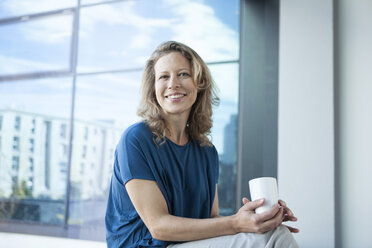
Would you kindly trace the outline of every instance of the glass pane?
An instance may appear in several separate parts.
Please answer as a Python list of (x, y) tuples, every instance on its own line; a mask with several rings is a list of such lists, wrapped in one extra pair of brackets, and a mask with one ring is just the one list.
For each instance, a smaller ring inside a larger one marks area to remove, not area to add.
[(0, 19), (8, 17), (25, 15), (54, 10), (72, 7), (76, 7), (76, 0), (62, 0), (64, 1), (58, 0), (16, 0), (18, 1), (10, 0), (0, 0)]
[(5, 35), (0, 35), (0, 75), (4, 75), (55, 70), (69, 70), (70, 64), (70, 49), (72, 29), (72, 14), (67, 14), (63, 15), (54, 15), (49, 17), (4, 25), (0, 25), (0, 33)]
[[(69, 123), (71, 95), (71, 78), (66, 78), (55, 79), (27, 81), (0, 84), (0, 118), (1, 122), (0, 137), (0, 220), (12, 220), (52, 224), (62, 224), (64, 216), (64, 203), (66, 188), (66, 177), (68, 142)], [(67, 127), (63, 136), (61, 130), (62, 125)]]
[(196, 50), (205, 61), (237, 60), (239, 52), (239, 0), (229, 1), (220, 0), (203, 2), (197, 1), (139, 1), (127, 1), (82, 8), (81, 13), (81, 18), (79, 43), (79, 55), (78, 72), (88, 72), (98, 70), (104, 70), (130, 68), (141, 68), (146, 60), (157, 45), (168, 40), (176, 40), (187, 44)]
[(134, 72), (132, 73), (109, 74), (89, 76), (82, 76), (78, 78), (76, 92), (76, 105), (74, 127), (73, 152), (71, 178), (71, 187), (70, 224), (81, 224), (83, 228), (87, 228), (90, 232), (93, 239), (105, 241), (105, 233), (104, 216), (106, 208), (108, 188), (111, 179), (114, 156), (114, 151), (121, 135), (126, 128), (139, 120), (136, 114), (136, 107), (139, 101), (140, 93), (141, 72)]
[(213, 77), (219, 89), (220, 105), (214, 109), (212, 134), (213, 142), (219, 154), (220, 166), (220, 173), (218, 189), (219, 193), (219, 199), (220, 215), (226, 215), (233, 214), (235, 210), (236, 171), (237, 161), (237, 129), (238, 107), (239, 68), (238, 63), (228, 63), (209, 66)]

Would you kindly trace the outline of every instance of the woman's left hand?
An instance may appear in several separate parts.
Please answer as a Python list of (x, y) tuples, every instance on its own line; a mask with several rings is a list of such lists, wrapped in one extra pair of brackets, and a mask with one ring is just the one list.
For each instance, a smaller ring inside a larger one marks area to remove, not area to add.
[[(279, 204), (284, 210), (284, 217), (283, 222), (292, 221), (297, 221), (297, 217), (295, 217), (294, 213), (288, 208), (286, 204), (283, 200), (279, 200)], [(296, 233), (300, 232), (299, 231), (299, 229), (285, 225), (291, 232)]]

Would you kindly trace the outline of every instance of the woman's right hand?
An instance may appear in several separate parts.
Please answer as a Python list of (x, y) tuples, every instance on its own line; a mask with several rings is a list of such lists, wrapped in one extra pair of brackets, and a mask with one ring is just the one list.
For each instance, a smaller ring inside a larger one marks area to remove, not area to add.
[(242, 199), (244, 205), (239, 209), (235, 216), (234, 226), (237, 232), (254, 233), (258, 233), (262, 234), (275, 228), (281, 224), (284, 218), (284, 212), (283, 208), (278, 204), (272, 207), (269, 211), (259, 214), (255, 214), (255, 209), (263, 205), (264, 203), (264, 199), (255, 200), (251, 202), (246, 198)]

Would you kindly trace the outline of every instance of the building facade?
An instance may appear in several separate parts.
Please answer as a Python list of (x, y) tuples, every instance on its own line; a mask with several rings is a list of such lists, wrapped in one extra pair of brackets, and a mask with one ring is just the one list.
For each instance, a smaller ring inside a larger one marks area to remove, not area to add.
[[(68, 168), (70, 127), (69, 120), (55, 117), (9, 109), (0, 110), (0, 155), (0, 197), (5, 198), (15, 195), (36, 198), (48, 198), (57, 200), (65, 198)], [(91, 122), (75, 120), (74, 125), (74, 134), (72, 146), (71, 183), (74, 199), (89, 199), (102, 194), (107, 190), (111, 175), (114, 149), (122, 131), (110, 122)]]

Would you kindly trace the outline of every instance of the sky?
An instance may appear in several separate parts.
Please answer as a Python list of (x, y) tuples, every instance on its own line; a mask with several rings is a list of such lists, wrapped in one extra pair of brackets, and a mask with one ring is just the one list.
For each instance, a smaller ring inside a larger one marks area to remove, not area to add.
[[(80, 13), (77, 73), (88, 73), (113, 70), (139, 69), (134, 72), (99, 74), (77, 77), (75, 116), (79, 119), (87, 120), (112, 119), (116, 120), (117, 124), (124, 128), (138, 120), (135, 113), (139, 98), (139, 90), (141, 78), (141, 69), (155, 47), (166, 40), (176, 40), (184, 43), (195, 49), (206, 62), (237, 61), (239, 57), (239, 1), (211, 0), (207, 1), (165, 0), (160, 1), (147, 0), (121, 1), (116, 3), (82, 7)], [(5, 34), (0, 36), (0, 76), (12, 74), (54, 70), (58, 71), (70, 69), (71, 40), (73, 19), (73, 12), (66, 11), (60, 14), (37, 19), (33, 18), (21, 22), (0, 24), (0, 33)], [(63, 77), (7, 82), (0, 82), (0, 108), (12, 108), (61, 117), (68, 118), (71, 104), (72, 77)], [(230, 115), (237, 113), (238, 95), (238, 63), (232, 63), (221, 65), (211, 65), (210, 69), (220, 91), (221, 104), (215, 111), (214, 119), (213, 140), (219, 152), (223, 153), (223, 129), (230, 119)], [(0, 21), (5, 18), (71, 7), (77, 2), (73, 0), (60, 1), (56, 0), (1, 0), (0, 5)], [(93, 0), (81, 0), (82, 4), (105, 1)]]

